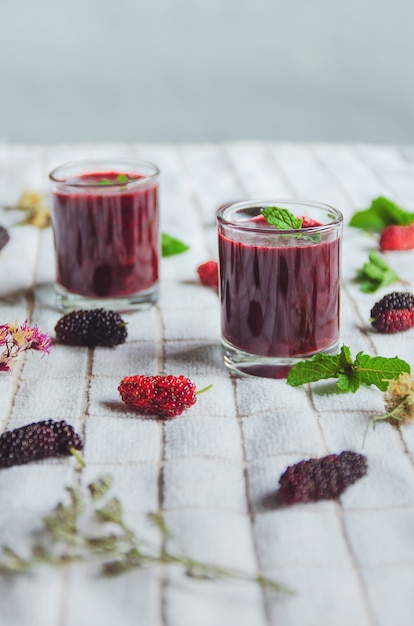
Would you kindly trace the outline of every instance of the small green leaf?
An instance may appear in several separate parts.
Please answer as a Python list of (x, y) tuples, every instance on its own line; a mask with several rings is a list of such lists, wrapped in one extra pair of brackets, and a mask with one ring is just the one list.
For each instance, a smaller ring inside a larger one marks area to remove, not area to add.
[(396, 273), (388, 266), (383, 257), (375, 251), (370, 251), (368, 256), (370, 260), (364, 264), (362, 269), (358, 271), (354, 281), (360, 283), (360, 290), (366, 293), (372, 293), (383, 287), (393, 284), (400, 281), (400, 279)]
[(402, 372), (410, 373), (410, 365), (397, 357), (390, 358), (382, 357), (372, 357), (360, 351), (353, 362), (349, 347), (342, 345), (340, 355), (315, 355), (308, 361), (302, 361), (294, 365), (289, 372), (287, 380), (288, 384), (294, 386), (329, 378), (338, 378), (337, 384), (340, 391), (355, 393), (359, 388), (361, 384), (368, 385), (374, 385), (384, 392), (387, 388), (390, 380), (396, 380)]
[(116, 179), (111, 179), (104, 177), (100, 179), (97, 183), (99, 185), (109, 185), (122, 184), (128, 182), (130, 182), (136, 180), (135, 178), (132, 178), (128, 176), (128, 175), (124, 173), (119, 173), (121, 174), (118, 174)]
[(377, 251), (373, 250), (371, 250), (368, 255), (369, 259), (370, 262), (379, 268), (383, 270), (387, 270), (389, 269), (387, 264), (385, 260)]
[(404, 372), (410, 373), (410, 365), (397, 357), (392, 358), (378, 357), (372, 357), (360, 351), (355, 358), (355, 367), (358, 372), (362, 382), (366, 385), (373, 385), (382, 391), (386, 391), (390, 380), (394, 380), (398, 379), (400, 374)]
[(123, 514), (122, 507), (120, 500), (116, 498), (113, 498), (107, 502), (104, 507), (100, 508), (95, 511), (95, 515), (96, 519), (100, 522), (112, 522), (116, 524), (122, 523)]
[(189, 246), (183, 242), (167, 234), (163, 233), (161, 235), (161, 249), (163, 257), (167, 257), (177, 255), (189, 250)]
[(336, 378), (340, 370), (340, 355), (334, 355), (330, 356), (322, 353), (313, 356), (309, 361), (301, 361), (292, 367), (288, 374), (287, 381), (290, 386), (298, 386), (303, 384), (317, 381), (323, 379)]
[(367, 230), (376, 231), (382, 231), (386, 226), (394, 224), (399, 225), (406, 225), (414, 223), (414, 214), (406, 211), (390, 200), (385, 197), (381, 196), (373, 200), (369, 208), (365, 210), (356, 212), (352, 217), (350, 221), (350, 226)]
[(171, 539), (172, 535), (166, 524), (164, 516), (160, 513), (153, 512), (148, 514), (149, 519), (158, 529), (163, 537)]
[(285, 230), (297, 229), (301, 228), (302, 223), (302, 219), (296, 217), (287, 209), (273, 206), (261, 209), (261, 213), (265, 218), (269, 224), (276, 226), (278, 229)]
[(93, 501), (97, 501), (101, 499), (106, 495), (110, 488), (112, 484), (112, 477), (109, 475), (104, 475), (96, 481), (92, 483), (88, 484), (88, 489)]

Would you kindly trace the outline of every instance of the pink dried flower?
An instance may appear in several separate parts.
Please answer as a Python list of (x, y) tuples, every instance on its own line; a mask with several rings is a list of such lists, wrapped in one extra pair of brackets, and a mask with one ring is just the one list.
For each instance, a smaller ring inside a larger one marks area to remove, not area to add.
[(0, 325), (0, 346), (4, 347), (3, 351), (0, 355), (0, 371), (9, 371), (12, 369), (13, 359), (17, 358), (20, 353), (30, 349), (48, 354), (52, 345), (52, 341), (48, 335), (41, 332), (36, 325), (30, 327), (27, 319), (23, 324), (19, 325), (17, 322)]

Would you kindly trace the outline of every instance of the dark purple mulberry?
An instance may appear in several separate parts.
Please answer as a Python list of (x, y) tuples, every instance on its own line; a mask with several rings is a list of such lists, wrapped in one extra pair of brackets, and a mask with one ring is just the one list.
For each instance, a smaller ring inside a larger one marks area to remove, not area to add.
[(0, 225), (0, 251), (3, 249), (8, 242), (10, 238), (9, 234), (7, 230), (7, 229)]
[(125, 342), (127, 335), (126, 323), (117, 312), (102, 309), (82, 310), (74, 311), (63, 316), (57, 323), (55, 327), (56, 338), (60, 343), (77, 346), (101, 346), (112, 347)]
[(34, 423), (3, 433), (0, 437), (0, 468), (4, 468), (53, 457), (68, 456), (72, 453), (72, 449), (80, 451), (83, 447), (83, 443), (80, 437), (69, 424), (64, 421), (47, 420)]
[(380, 332), (387, 333), (392, 333), (404, 331), (414, 326), (414, 295), (408, 292), (394, 292), (385, 296), (378, 302), (374, 306), (371, 311), (371, 325)]
[(345, 451), (339, 454), (332, 454), (319, 459), (313, 459), (305, 460), (287, 468), (279, 480), (280, 487), (279, 496), (282, 502), (286, 504), (313, 502), (323, 499), (336, 499), (343, 493), (345, 489), (367, 473), (367, 461), (365, 456), (351, 451)]

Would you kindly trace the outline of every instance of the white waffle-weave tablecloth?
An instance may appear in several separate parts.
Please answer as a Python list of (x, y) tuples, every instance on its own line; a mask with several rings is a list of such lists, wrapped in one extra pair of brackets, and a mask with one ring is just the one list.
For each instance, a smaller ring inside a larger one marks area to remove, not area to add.
[[(55, 345), (48, 357), (28, 353), (12, 374), (0, 374), (0, 431), (48, 418), (68, 420), (84, 438), (86, 467), (81, 473), (74, 459), (52, 460), (0, 471), (0, 543), (12, 544), (24, 553), (30, 533), (39, 527), (41, 518), (63, 498), (65, 486), (84, 484), (107, 472), (114, 477), (113, 493), (121, 499), (129, 523), (140, 534), (160, 540), (146, 515), (161, 510), (176, 541), (189, 556), (250, 572), (259, 571), (295, 589), (296, 595), (278, 595), (246, 583), (198, 581), (186, 578), (180, 569), (164, 567), (135, 571), (113, 579), (100, 578), (92, 567), (80, 565), (58, 569), (41, 568), (32, 574), (0, 579), (0, 626), (412, 626), (414, 617), (414, 424), (396, 428), (384, 422), (368, 435), (363, 451), (368, 457), (369, 473), (338, 500), (278, 509), (272, 504), (279, 477), (287, 466), (302, 459), (350, 449), (360, 452), (368, 420), (385, 409), (381, 392), (366, 387), (353, 394), (322, 393), (318, 385), (292, 389), (282, 380), (231, 377), (221, 361), (219, 311), (216, 292), (198, 284), (196, 266), (216, 254), (215, 211), (224, 202), (255, 197), (297, 197), (329, 203), (344, 212), (346, 225), (353, 211), (368, 207), (372, 199), (382, 194), (414, 211), (414, 148), (393, 146), (238, 142), (218, 144), (86, 144), (39, 146), (0, 144), (0, 206), (14, 204), (25, 186), (47, 192), (47, 173), (58, 164), (79, 158), (121, 156), (145, 158), (158, 164), (162, 173), (161, 198), (162, 230), (189, 243), (188, 253), (162, 260), (161, 301), (149, 311), (128, 315), (128, 342), (113, 349), (71, 348)], [(51, 306), (50, 287), (55, 274), (51, 230), (12, 225), (21, 216), (0, 209), (0, 223), (10, 228), (11, 240), (0, 254), (0, 323), (27, 319), (51, 335), (60, 313)], [(344, 225), (341, 340), (355, 352), (401, 357), (414, 366), (414, 331), (388, 337), (371, 331), (368, 322), (373, 303), (392, 289), (363, 295), (352, 279), (376, 241)], [(121, 405), (116, 387), (124, 375), (165, 373), (189, 375), (199, 388), (213, 383), (213, 390), (199, 397), (196, 405), (181, 416), (167, 422), (141, 418)], [(414, 289), (413, 252), (387, 253), (387, 261), (407, 283), (403, 290)]]

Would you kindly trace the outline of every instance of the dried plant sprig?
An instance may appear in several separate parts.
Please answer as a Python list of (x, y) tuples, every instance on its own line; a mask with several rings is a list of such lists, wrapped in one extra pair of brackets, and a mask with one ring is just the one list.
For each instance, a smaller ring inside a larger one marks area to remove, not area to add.
[(376, 422), (388, 420), (392, 422), (414, 421), (414, 381), (407, 372), (403, 372), (397, 380), (391, 380), (384, 395), (386, 412), (384, 414), (375, 416), (371, 419), (369, 425), (375, 425)]
[(48, 354), (52, 345), (52, 339), (46, 334), (41, 332), (37, 325), (30, 327), (27, 319), (21, 326), (17, 322), (0, 325), (0, 348), (4, 348), (0, 355), (0, 371), (11, 371), (14, 362), (21, 353), (28, 350), (33, 350), (42, 352)]
[[(157, 565), (181, 565), (187, 576), (203, 580), (232, 579), (256, 583), (264, 588), (278, 592), (293, 593), (288, 588), (260, 574), (250, 575), (241, 571), (205, 563), (191, 558), (182, 553), (169, 551), (165, 546), (166, 541), (162, 542), (162, 548), (154, 547), (145, 540), (139, 538), (125, 523), (121, 502), (115, 497), (108, 496), (112, 481), (111, 476), (103, 476), (88, 486), (85, 492), (72, 488), (67, 489), (68, 497), (65, 502), (60, 502), (51, 513), (43, 518), (43, 527), (34, 537), (29, 556), (25, 559), (9, 546), (3, 546), (0, 561), (0, 574), (4, 575), (29, 571), (39, 565), (57, 566), (80, 562), (95, 563), (103, 576), (115, 576), (134, 569)], [(160, 513), (151, 513), (149, 518), (156, 526), (164, 540), (172, 540), (172, 535)]]
[(28, 188), (23, 190), (16, 204), (16, 205), (4, 207), (7, 210), (17, 210), (25, 212), (26, 215), (19, 225), (31, 225), (41, 229), (49, 227), (51, 223), (51, 217), (50, 208), (47, 206), (45, 198), (43, 194)]

